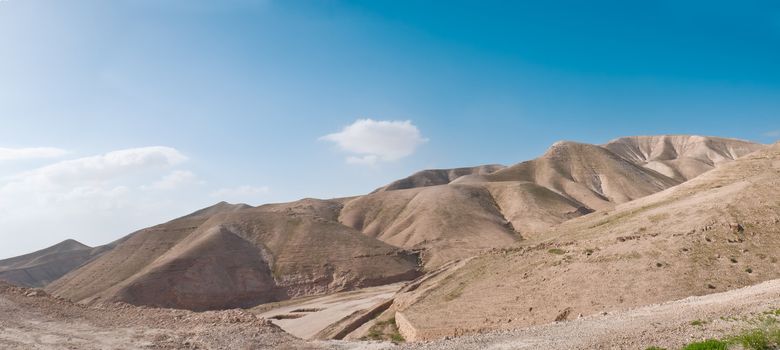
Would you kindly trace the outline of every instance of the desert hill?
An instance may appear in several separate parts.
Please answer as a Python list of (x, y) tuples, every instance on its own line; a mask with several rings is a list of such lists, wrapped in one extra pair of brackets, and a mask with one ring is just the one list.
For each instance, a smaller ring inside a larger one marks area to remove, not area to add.
[(500, 247), (513, 244), (522, 238), (504, 217), (489, 191), (482, 186), (460, 185), (442, 185), (410, 189), (379, 192), (354, 199), (346, 203), (340, 214), (340, 222), (346, 225), (389, 244), (407, 249), (422, 250), (423, 263), (428, 267), (438, 266), (450, 260), (473, 255), (486, 248)]
[[(764, 146), (744, 141), (696, 136), (641, 136), (615, 140), (604, 146), (564, 141), (554, 144), (541, 157), (507, 167), (496, 166), (422, 171), (381, 188), (372, 193), (346, 202), (338, 220), (344, 224), (395, 246), (423, 251), (423, 261), (427, 269), (434, 269), (450, 260), (474, 255), (487, 248), (502, 247), (533, 236), (567, 220), (646, 196), (675, 186), (724, 162), (733, 160)], [(669, 176), (656, 170), (674, 169)], [(661, 169), (658, 164), (668, 164), (667, 168)]]
[(69, 239), (49, 247), (35, 252), (12, 258), (0, 260), (0, 279), (23, 287), (42, 287), (59, 278), (88, 261), (102, 254), (111, 249), (111, 245), (102, 246), (93, 248), (71, 239)]
[[(129, 234), (114, 250), (71, 272), (47, 287), (48, 292), (82, 302), (109, 300), (137, 304), (200, 310), (250, 306), (300, 296), (333, 292), (412, 279), (424, 271), (433, 271), (451, 261), (471, 257), (491, 249), (527, 245), (553, 235), (551, 228), (578, 217), (597, 217), (619, 205), (677, 186), (685, 180), (665, 175), (649, 166), (648, 159), (673, 165), (693, 160), (718, 167), (763, 146), (742, 141), (691, 136), (671, 138), (675, 151), (668, 151), (666, 138), (642, 137), (619, 139), (603, 146), (569, 142), (557, 142), (541, 157), (508, 167), (492, 166), (424, 171), (381, 188), (369, 195), (329, 200), (307, 199), (289, 203), (269, 204), (257, 207), (221, 203), (175, 220)], [(678, 172), (690, 176), (709, 167), (679, 167)]]
[(398, 190), (447, 184), (462, 176), (471, 175), (482, 175), (491, 173), (506, 167), (502, 165), (492, 164), (473, 167), (468, 167), (448, 169), (430, 169), (420, 171), (410, 176), (393, 182), (374, 191), (374, 192)]
[(127, 302), (133, 304), (201, 310), (245, 307), (292, 297), (395, 282), (415, 278), (418, 274), (418, 255), (395, 248), (338, 223), (334, 219), (341, 206), (340, 202), (308, 199), (297, 202), (253, 208), (243, 205), (229, 205), (222, 203), (170, 222), (133, 233), (112, 251), (58, 280), (46, 289), (54, 294), (83, 302), (103, 300)]
[(735, 159), (743, 155), (760, 149), (762, 145), (739, 140), (710, 137), (675, 135), (670, 136), (664, 135), (662, 136), (625, 137), (610, 141), (604, 147), (626, 159), (680, 181), (686, 181), (714, 168), (717, 164)]
[(521, 242), (516, 248), (501, 249), (446, 266), (397, 297), (393, 306), (399, 311), (394, 317), (406, 339), (422, 339), (521, 327), (605, 312), (628, 309), (638, 306), (724, 291), (779, 278), (780, 238), (780, 144), (776, 144), (729, 162), (718, 161), (714, 169), (675, 187), (562, 223), (539, 235)]

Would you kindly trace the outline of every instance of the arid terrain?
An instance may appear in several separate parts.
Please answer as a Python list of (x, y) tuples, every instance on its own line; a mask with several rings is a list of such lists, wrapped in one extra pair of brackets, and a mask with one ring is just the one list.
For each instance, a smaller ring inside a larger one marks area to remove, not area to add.
[(621, 137), (604, 145), (559, 141), (538, 158), (508, 166), (494, 165), (421, 171), (362, 196), (253, 206), (222, 202), (186, 216), (130, 234), (107, 246), (91, 248), (70, 240), (31, 254), (0, 261), (0, 278), (17, 285), (0, 286), (0, 348), (275, 348), (546, 349), (644, 349), (653, 345), (673, 350), (693, 341), (730, 336), (776, 319), (780, 301), (780, 144), (764, 145), (738, 140), (696, 136)]
[(385, 341), (305, 341), (292, 336), (254, 314), (243, 310), (213, 311), (198, 313), (182, 310), (144, 308), (123, 304), (85, 306), (50, 297), (39, 290), (27, 289), (4, 285), (0, 286), (0, 345), (4, 349), (302, 349), (331, 349), (335, 350), (370, 349), (534, 349), (556, 348), (577, 349), (644, 349), (652, 345), (672, 349), (693, 341), (719, 337), (751, 329), (770, 320), (778, 320), (777, 311), (780, 307), (780, 281), (774, 280), (754, 286), (612, 313), (589, 316), (565, 322), (556, 322), (538, 326), (432, 341), (397, 343)]
[(0, 261), (0, 279), (25, 287), (42, 287), (56, 280), (72, 270), (110, 250), (114, 246), (111, 244), (93, 248), (71, 239), (32, 253)]
[(246, 311), (233, 310), (199, 313), (183, 310), (143, 308), (125, 304), (113, 304), (85, 306), (52, 297), (38, 289), (27, 289), (0, 284), (0, 341), (0, 347), (4, 349), (29, 349), (33, 348), (56, 349), (139, 349), (143, 348), (166, 349), (199, 348), (227, 349), (272, 348), (291, 346), (306, 348), (300, 341), (267, 322)]

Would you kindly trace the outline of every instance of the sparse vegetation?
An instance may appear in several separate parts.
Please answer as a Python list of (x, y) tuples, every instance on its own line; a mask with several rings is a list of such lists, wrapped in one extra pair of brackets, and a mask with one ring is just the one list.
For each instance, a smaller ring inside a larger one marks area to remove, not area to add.
[(389, 319), (378, 321), (370, 327), (367, 335), (361, 338), (361, 340), (389, 340), (395, 343), (399, 343), (405, 341), (405, 340), (398, 330), (395, 321), (395, 317)]
[(707, 321), (697, 319), (690, 322), (690, 325), (697, 326), (701, 326), (707, 323)]
[[(709, 339), (704, 341), (691, 343), (682, 348), (685, 350), (725, 350), (729, 349), (758, 350), (780, 349), (780, 323), (776, 317), (780, 314), (780, 309), (764, 311), (763, 315), (748, 322), (759, 324), (758, 328), (746, 331), (738, 335), (720, 339)], [(699, 320), (691, 321), (691, 325), (704, 325), (706, 322)], [(729, 320), (729, 318), (722, 318), (720, 319)]]
[(663, 348), (655, 346), (652, 346), (645, 349), (646, 350), (668, 350), (665, 348)]
[(713, 339), (709, 339), (704, 341), (692, 343), (685, 346), (682, 350), (728, 350), (728, 343), (719, 340)]
[(395, 343), (397, 343), (404, 342), (405, 340), (402, 335), (398, 332), (396, 330), (396, 332), (389, 335), (391, 341)]
[[(763, 350), (770, 349), (770, 334), (763, 330), (754, 330), (742, 334), (736, 337), (732, 338), (730, 343), (735, 343), (741, 345), (744, 349), (759, 350)], [(776, 338), (778, 334), (776, 330), (773, 334)], [(772, 346), (771, 348), (776, 348), (776, 346)]]
[(745, 272), (749, 273), (749, 274), (753, 272), (753, 269), (749, 267), (745, 269)]
[(548, 253), (556, 255), (562, 255), (566, 253), (563, 249), (555, 248), (553, 248), (548, 250)]
[(764, 312), (764, 314), (771, 315), (780, 316), (780, 309), (772, 309), (774, 310), (769, 310)]

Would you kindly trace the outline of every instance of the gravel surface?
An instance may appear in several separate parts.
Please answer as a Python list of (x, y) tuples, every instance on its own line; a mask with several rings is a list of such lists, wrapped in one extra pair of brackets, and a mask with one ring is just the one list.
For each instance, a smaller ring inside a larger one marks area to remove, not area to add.
[[(609, 349), (644, 349), (650, 346), (657, 346), (670, 349), (677, 349), (688, 343), (705, 339), (727, 336), (755, 326), (755, 320), (759, 317), (769, 317), (764, 312), (780, 308), (780, 280), (773, 280), (753, 286), (720, 293), (688, 298), (672, 302), (647, 306), (626, 311), (580, 318), (572, 321), (555, 323), (511, 331), (497, 332), (438, 341), (403, 344), (402, 349)], [(692, 325), (692, 321), (701, 321), (703, 325)]]
[(85, 306), (54, 298), (39, 290), (0, 285), (0, 348), (5, 349), (214, 349), (317, 348), (287, 334), (269, 322), (243, 310), (232, 310), (197, 313), (183, 310), (161, 309), (138, 307), (125, 304), (110, 304), (94, 306)]
[[(40, 290), (0, 285), (0, 348), (5, 349), (336, 349), (341, 350), (364, 349), (592, 349), (643, 349), (654, 345), (674, 350), (689, 342), (730, 335), (755, 326), (755, 319), (769, 317), (766, 312), (780, 308), (780, 280), (773, 280), (750, 287), (607, 314), (584, 317), (573, 320), (509, 331), (495, 332), (436, 341), (396, 344), (377, 342), (322, 341), (306, 342), (291, 336), (269, 322), (243, 310), (232, 310), (198, 313), (182, 310), (158, 309), (119, 304), (84, 306), (51, 297)], [(702, 325), (692, 325), (692, 321), (701, 321)]]

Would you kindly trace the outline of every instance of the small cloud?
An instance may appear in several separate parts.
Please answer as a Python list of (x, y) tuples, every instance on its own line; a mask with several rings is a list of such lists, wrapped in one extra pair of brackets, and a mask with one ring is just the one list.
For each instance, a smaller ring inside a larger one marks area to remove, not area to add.
[(780, 137), (780, 130), (772, 130), (774, 131), (769, 131), (764, 133), (763, 136), (770, 137)]
[(187, 157), (174, 148), (159, 146), (119, 150), (94, 156), (62, 161), (17, 175), (6, 187), (17, 187), (21, 186), (36, 189), (64, 186), (69, 187), (77, 187), (81, 184), (88, 183), (98, 183), (148, 169), (170, 166), (186, 161)]
[(270, 192), (270, 188), (267, 186), (247, 186), (242, 186), (230, 188), (221, 188), (211, 193), (211, 196), (230, 202), (238, 202), (253, 201), (258, 197), (266, 194)]
[(148, 186), (143, 186), (142, 189), (165, 190), (171, 190), (190, 185), (203, 184), (204, 182), (199, 180), (193, 172), (184, 170), (176, 170), (166, 175), (162, 178)]
[(68, 154), (68, 151), (62, 149), (50, 147), (35, 147), (31, 148), (0, 148), (0, 161), (24, 160), (31, 159), (56, 158)]
[(347, 163), (372, 165), (380, 161), (387, 162), (398, 160), (413, 154), (418, 147), (429, 140), (422, 137), (418, 128), (409, 121), (377, 121), (370, 119), (359, 119), (339, 132), (326, 135), (319, 139), (336, 143), (340, 149), (353, 155), (346, 158)]

